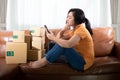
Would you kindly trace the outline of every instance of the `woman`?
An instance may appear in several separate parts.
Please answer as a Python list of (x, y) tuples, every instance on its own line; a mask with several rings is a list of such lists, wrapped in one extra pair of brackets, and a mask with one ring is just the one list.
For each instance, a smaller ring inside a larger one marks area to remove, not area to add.
[(64, 56), (72, 68), (77, 69), (75, 70), (83, 71), (91, 67), (94, 61), (94, 52), (93, 41), (91, 35), (93, 34), (91, 29), (90, 24), (88, 20), (85, 16), (83, 11), (82, 10), (77, 8), (73, 8), (68, 11), (68, 14), (66, 20), (66, 24), (64, 28), (64, 29), (61, 30), (57, 35), (56, 37), (52, 32), (48, 33), (47, 31), (47, 35), (48, 39), (49, 39), (55, 42), (56, 43), (52, 49), (47, 52), (45, 57), (40, 60), (30, 63), (30, 66), (33, 68), (39, 68), (44, 66), (48, 64), (49, 63), (53, 63), (55, 61), (62, 55)]

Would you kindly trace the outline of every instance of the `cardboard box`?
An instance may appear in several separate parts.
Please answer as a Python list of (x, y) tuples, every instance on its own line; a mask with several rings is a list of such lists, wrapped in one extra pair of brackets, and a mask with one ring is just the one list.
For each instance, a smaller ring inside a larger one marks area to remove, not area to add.
[(31, 61), (38, 60), (44, 57), (45, 53), (45, 50), (33, 49), (32, 50), (28, 50), (27, 53), (27, 60)]
[(45, 35), (45, 28), (43, 27), (33, 27), (29, 29), (31, 30), (30, 31), (32, 35), (33, 36), (39, 36), (44, 37)]
[(7, 42), (6, 45), (6, 63), (9, 64), (13, 64), (22, 63), (26, 63), (27, 61), (27, 44), (25, 43), (18, 43), (14, 42), (16, 43), (12, 42)]
[(41, 37), (45, 37), (45, 30), (47, 30), (43, 27), (41, 27), (40, 31), (40, 35)]
[(34, 36), (32, 36), (32, 41), (41, 41), (42, 39), (42, 37)]
[(32, 47), (34, 47), (38, 49), (42, 49), (42, 51), (45, 47), (45, 41), (43, 37), (41, 37), (33, 36), (32, 39)]
[(40, 36), (40, 32), (41, 28), (39, 27), (32, 27), (31, 29), (30, 27), (30, 31), (32, 35), (33, 36)]
[(25, 31), (13, 31), (13, 42), (25, 42)]
[(42, 41), (32, 41), (32, 47), (36, 48), (37, 49), (42, 49), (42, 46), (40, 45), (42, 45), (41, 42)]
[(32, 36), (30, 35), (25, 35), (25, 43), (27, 43), (27, 50), (33, 49), (32, 48)]

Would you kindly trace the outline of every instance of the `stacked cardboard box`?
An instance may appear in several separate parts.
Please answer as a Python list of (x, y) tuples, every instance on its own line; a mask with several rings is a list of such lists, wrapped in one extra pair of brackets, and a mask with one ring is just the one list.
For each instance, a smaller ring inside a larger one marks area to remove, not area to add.
[(32, 49), (27, 51), (27, 56), (28, 54), (27, 59), (30, 60), (38, 60), (42, 58), (43, 56), (44, 58), (45, 50), (45, 46), (44, 48), (45, 42), (45, 28), (41, 27), (34, 27), (30, 28), (30, 29), (32, 37)]
[(31, 35), (28, 31), (27, 34), (25, 30), (21, 31), (13, 31), (13, 38), (9, 41), (11, 42), (6, 42), (6, 62), (7, 64), (26, 63), (28, 59), (29, 60), (38, 60), (42, 58), (43, 56), (44, 58), (45, 50), (45, 28), (41, 27), (35, 27), (30, 29)]
[(28, 62), (27, 61), (27, 43), (25, 43), (25, 32), (23, 31), (13, 31), (13, 38), (12, 42), (6, 42), (6, 63), (9, 64), (24, 63)]

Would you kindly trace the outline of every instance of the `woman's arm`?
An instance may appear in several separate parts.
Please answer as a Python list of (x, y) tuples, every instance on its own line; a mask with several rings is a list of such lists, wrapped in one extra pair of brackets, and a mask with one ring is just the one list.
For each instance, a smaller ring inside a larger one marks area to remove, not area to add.
[(69, 48), (73, 47), (76, 43), (80, 41), (80, 37), (77, 35), (76, 34), (72, 36), (69, 40), (65, 40), (61, 38), (55, 37), (55, 35), (51, 32), (52, 33), (47, 33), (47, 35), (48, 39), (52, 40), (58, 44), (62, 47)]

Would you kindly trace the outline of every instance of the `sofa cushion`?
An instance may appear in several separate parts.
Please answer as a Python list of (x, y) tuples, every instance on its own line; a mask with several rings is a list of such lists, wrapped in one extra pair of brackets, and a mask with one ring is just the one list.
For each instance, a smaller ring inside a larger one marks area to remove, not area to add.
[(93, 37), (92, 35), (94, 43), (95, 56), (105, 56), (110, 54), (114, 45), (114, 31), (112, 27), (100, 27), (98, 28), (99, 27), (91, 29), (93, 30)]
[(96, 58), (93, 66), (87, 70), (83, 72), (80, 72), (71, 68), (68, 64), (62, 63), (58, 63), (48, 64), (47, 66), (40, 68), (31, 68), (26, 64), (21, 64), (20, 67), (22, 71), (24, 74), (39, 75), (45, 75), (43, 74), (48, 75), (72, 75), (87, 74), (92, 74), (90, 75), (95, 74), (101, 74), (110, 73), (108, 74), (112, 73), (116, 73), (118, 72), (119, 74), (120, 70), (119, 68), (120, 66), (120, 60), (118, 60), (118, 59), (114, 57), (110, 57), (106, 56), (107, 57), (100, 57)]

